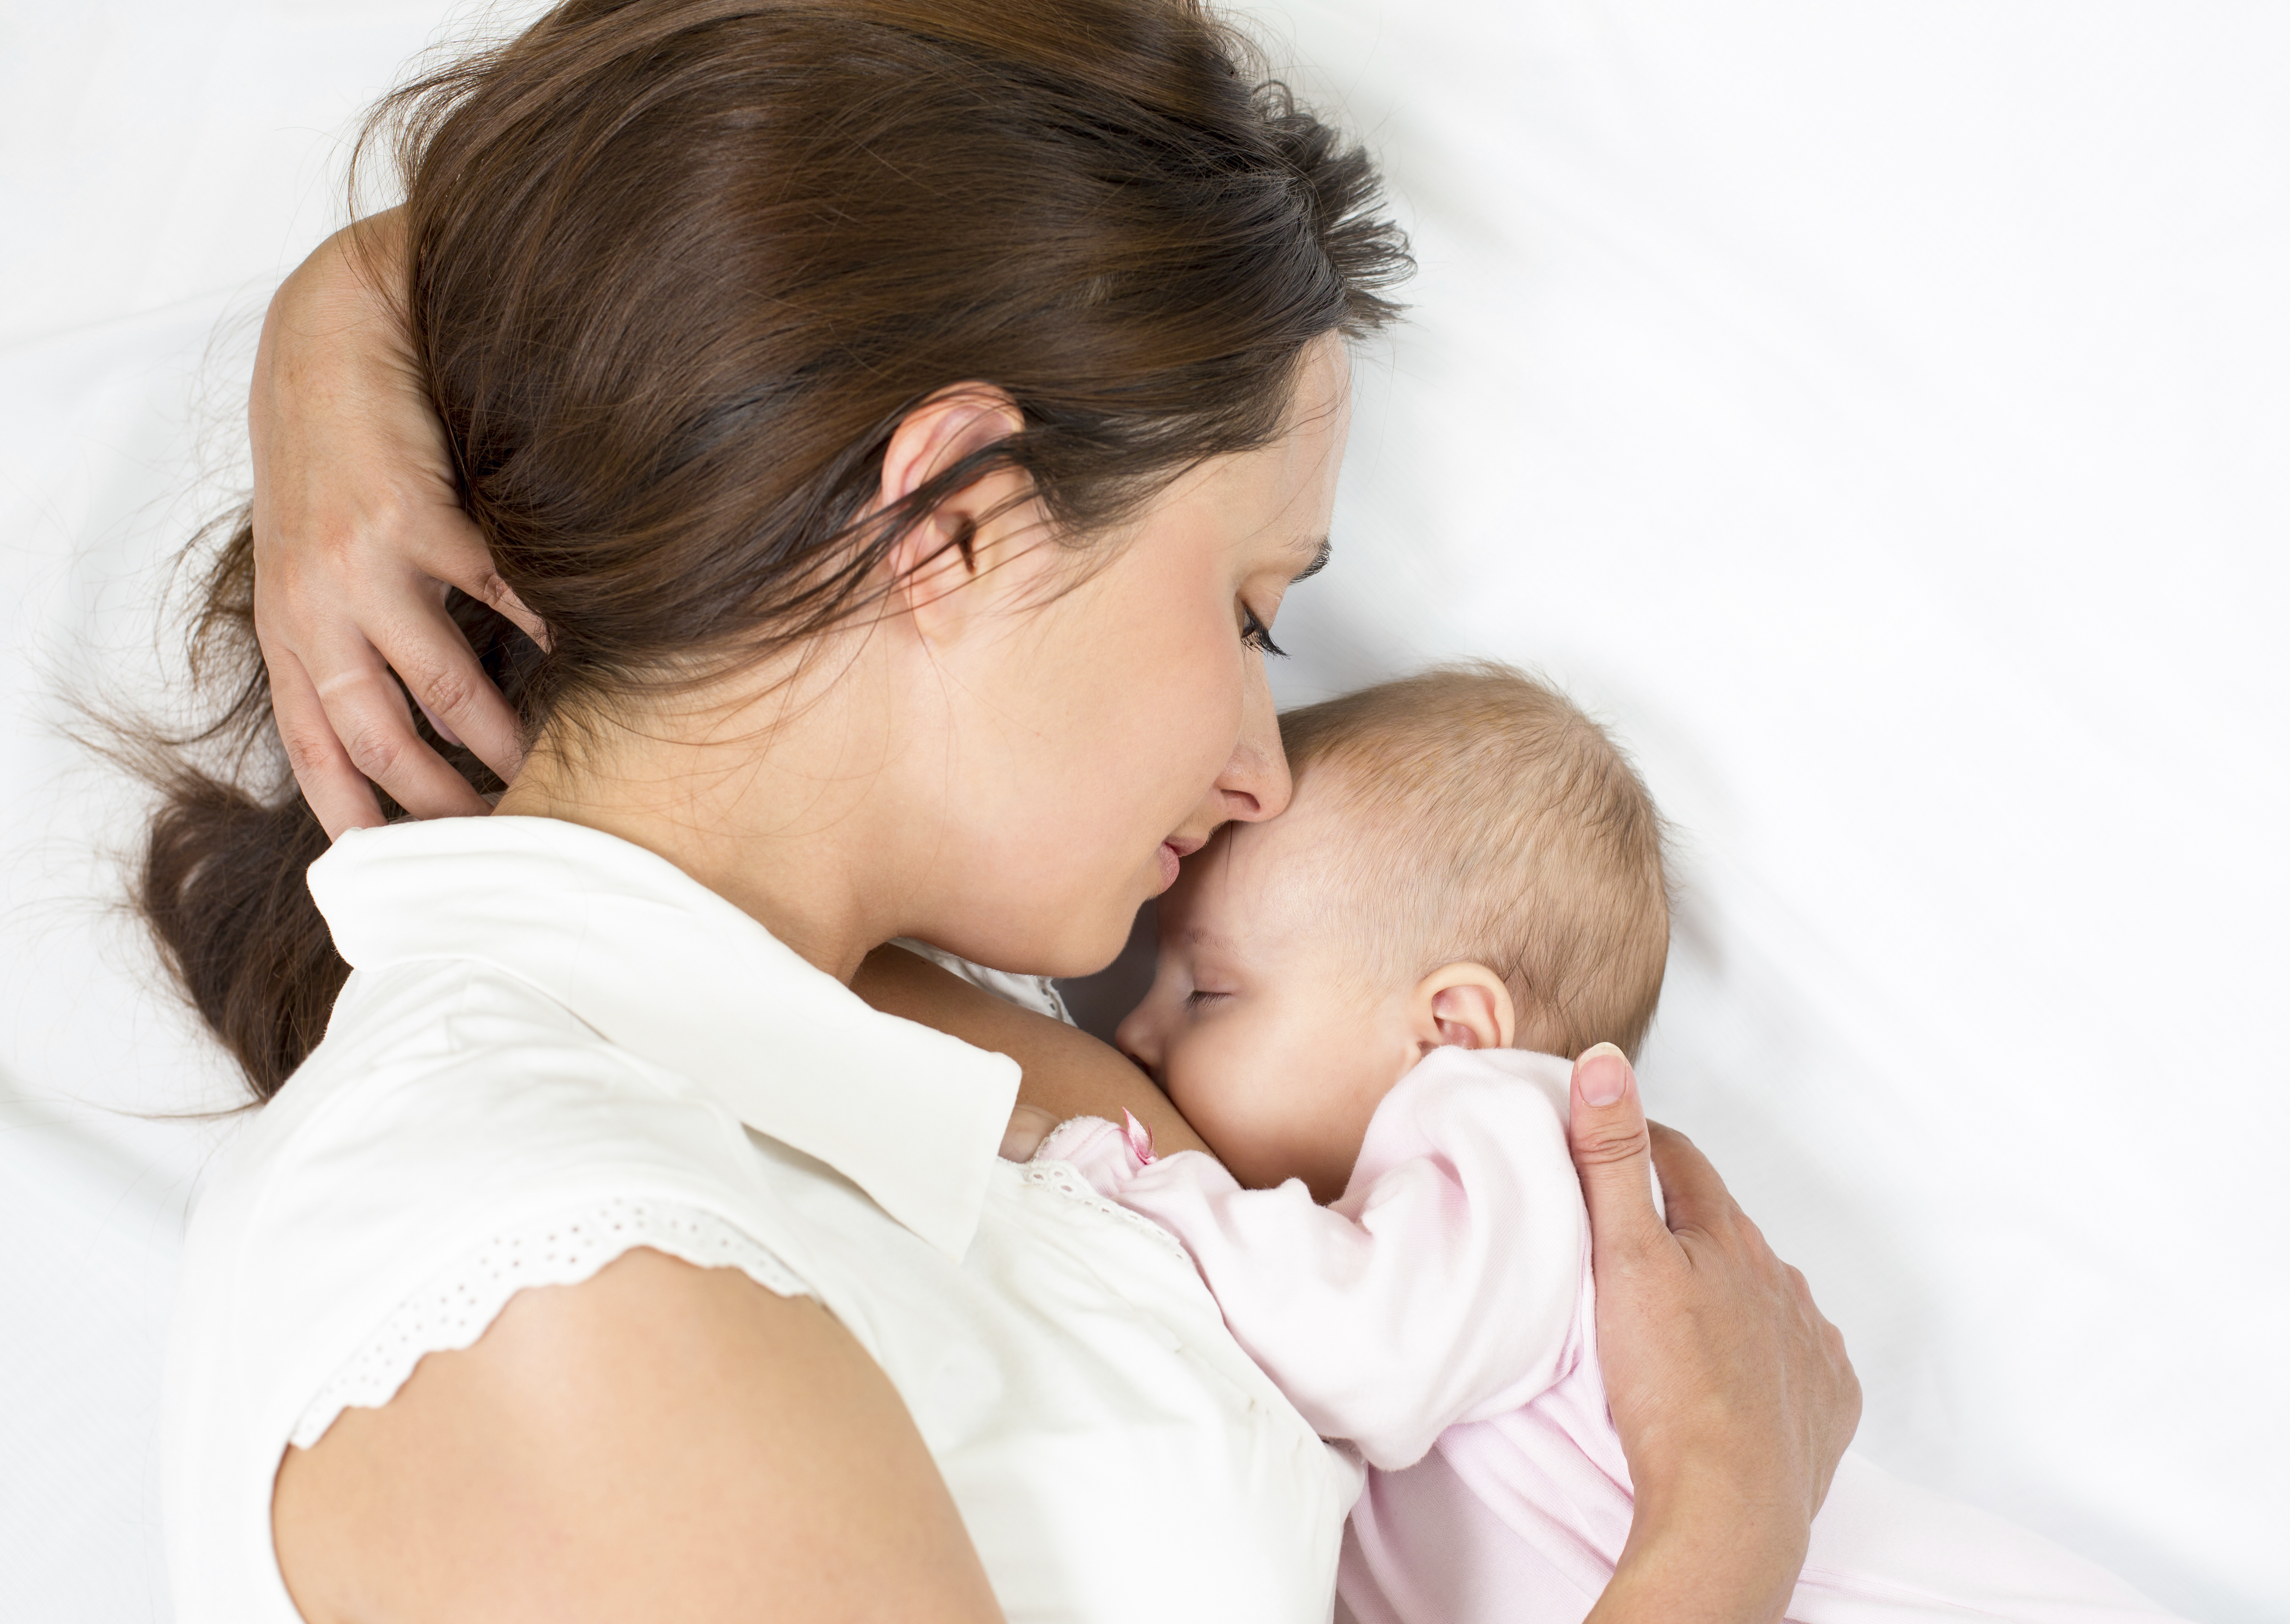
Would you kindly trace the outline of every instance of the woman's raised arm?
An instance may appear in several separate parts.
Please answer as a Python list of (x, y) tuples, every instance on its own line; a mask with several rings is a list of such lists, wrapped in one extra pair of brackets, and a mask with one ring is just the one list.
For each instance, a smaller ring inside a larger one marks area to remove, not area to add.
[(465, 780), (417, 736), (399, 680), (449, 735), (460, 740), (506, 780), (522, 756), (516, 719), (444, 611), (448, 585), (488, 603), (537, 638), (543, 629), (500, 579), (479, 532), (465, 514), (444, 434), (408, 351), (399, 298), (405, 247), (397, 210), (348, 227), (320, 247), (279, 289), (266, 315), (248, 405), (254, 463), (255, 619), (280, 733), (299, 786), (330, 835), (383, 821), (373, 783), (418, 817), (484, 812), (486, 806)]
[(733, 1269), (701, 1270), (646, 1250), (629, 1252), (583, 1284), (521, 1292), (469, 1349), (428, 1355), (387, 1406), (347, 1410), (312, 1449), (290, 1451), (276, 1479), (272, 1519), (280, 1568), (296, 1606), (311, 1624), (629, 1620), (911, 1620), (917, 1624), (985, 1624), (1002, 1616), (949, 1493), (891, 1382), (845, 1328), (814, 1300), (778, 1297)]

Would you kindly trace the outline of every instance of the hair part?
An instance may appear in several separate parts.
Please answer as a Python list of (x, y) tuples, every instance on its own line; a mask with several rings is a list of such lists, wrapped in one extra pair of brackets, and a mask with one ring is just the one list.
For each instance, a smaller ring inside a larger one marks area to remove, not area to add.
[[(462, 492), (500, 576), (549, 628), (545, 651), (456, 592), (450, 607), (539, 748), (581, 725), (803, 645), (868, 605), (899, 539), (951, 494), (999, 468), (1021, 470), (1060, 543), (1084, 551), (1189, 468), (1277, 439), (1306, 348), (1326, 334), (1363, 335), (1392, 317), (1389, 292), (1411, 267), (1369, 159), (1269, 81), (1244, 38), (1196, 0), (568, 0), (515, 38), (405, 85), (376, 112), (360, 151), (388, 150), (405, 181), (405, 332)], [(200, 649), (222, 700), (220, 718), (189, 742), (236, 741), (232, 772), (172, 759), (136, 899), (198, 1007), (267, 1098), (312, 1046), (346, 972), (301, 878), (324, 841), (284, 767), (252, 632), (252, 529), (243, 520), (227, 540), (196, 616)], [(899, 421), (937, 392), (972, 382), (1005, 393), (1023, 428), (879, 509), (882, 456)], [(415, 730), (486, 792), (500, 786), (416, 714)]]
[(1503, 978), (1517, 1012), (1517, 1046), (1572, 1058), (1603, 1040), (1635, 1057), (1657, 1009), (1666, 964), (1670, 916), (1662, 821), (1637, 772), (1607, 732), (1561, 693), (1508, 666), (1485, 661), (1444, 667), (1284, 714), (1280, 724), (1299, 797), (1322, 801), (1356, 832), (1330, 872), (1341, 898), (1337, 929), (1379, 946), (1375, 974), (1413, 978), (1458, 960), (1483, 963)]

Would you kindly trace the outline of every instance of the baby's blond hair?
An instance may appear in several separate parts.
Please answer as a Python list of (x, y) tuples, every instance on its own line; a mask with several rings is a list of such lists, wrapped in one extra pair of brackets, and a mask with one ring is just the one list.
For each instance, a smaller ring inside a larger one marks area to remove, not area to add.
[(1604, 730), (1563, 695), (1505, 665), (1478, 662), (1437, 668), (1285, 714), (1280, 725), (1301, 799), (1321, 799), (1357, 830), (1357, 843), (1331, 866), (1345, 927), (1380, 945), (1377, 971), (1418, 975), (1460, 959), (1483, 963), (1505, 979), (1517, 1012), (1517, 1046), (1570, 1057), (1603, 1040), (1634, 1056), (1656, 1010), (1666, 962), (1669, 915), (1661, 819), (1636, 769)]

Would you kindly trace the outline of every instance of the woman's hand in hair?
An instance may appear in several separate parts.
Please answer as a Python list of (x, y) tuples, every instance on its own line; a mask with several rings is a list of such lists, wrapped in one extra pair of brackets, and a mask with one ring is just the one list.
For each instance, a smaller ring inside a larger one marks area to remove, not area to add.
[(484, 812), (487, 805), (468, 781), (416, 734), (406, 697), (409, 691), (441, 732), (463, 742), (506, 780), (521, 758), (516, 718), (445, 612), (448, 585), (488, 603), (537, 638), (543, 629), (496, 574), (481, 535), (462, 509), (443, 430), (417, 378), (396, 300), (405, 254), (401, 219), (394, 210), (336, 234), (289, 277), (271, 301), (264, 324), (248, 408), (254, 460), (255, 620), (280, 733), (299, 786), (330, 836), (384, 821), (375, 784), (416, 817)]
[[(1815, 1308), (1803, 1275), (1777, 1258), (1705, 1157), (1680, 1134), (1646, 1123), (1629, 1063), (1619, 1051), (1602, 1044), (1575, 1062), (1569, 1136), (1591, 1218), (1598, 1345), (1609, 1402), (1634, 1482), (1634, 1524), (1613, 1581), (1589, 1616), (1590, 1624), (1745, 1624), (1781, 1619), (1804, 1558), (1811, 1524), (1860, 1418), (1861, 1391), (1839, 1333)], [(1667, 1217), (1653, 1202), (1649, 1166), (1659, 1172)]]

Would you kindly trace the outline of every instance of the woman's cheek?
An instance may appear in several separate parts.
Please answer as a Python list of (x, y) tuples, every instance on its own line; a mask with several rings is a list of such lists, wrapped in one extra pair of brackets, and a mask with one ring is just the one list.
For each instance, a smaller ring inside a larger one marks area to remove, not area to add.
[(1128, 764), (1152, 763), (1157, 769), (1157, 780), (1146, 788), (1137, 804), (1157, 807), (1154, 843), (1176, 832), (1212, 795), (1240, 743), (1241, 713), (1237, 683), (1224, 679), (1212, 669), (1208, 676), (1165, 691), (1161, 701), (1140, 720), (1140, 732), (1151, 741), (1149, 748), (1137, 750), (1133, 738)]
[(1221, 628), (1223, 635), (1204, 647), (1189, 668), (1197, 674), (1184, 711), (1191, 720), (1193, 757), (1203, 777), (1200, 792), (1204, 798), (1212, 791), (1240, 748), (1247, 711), (1247, 673), (1245, 661), (1256, 656), (1240, 645), (1228, 627)]

